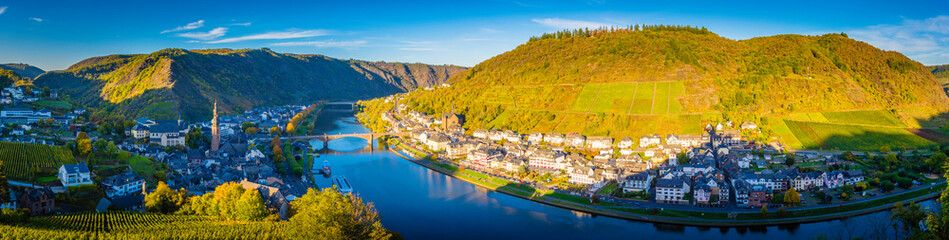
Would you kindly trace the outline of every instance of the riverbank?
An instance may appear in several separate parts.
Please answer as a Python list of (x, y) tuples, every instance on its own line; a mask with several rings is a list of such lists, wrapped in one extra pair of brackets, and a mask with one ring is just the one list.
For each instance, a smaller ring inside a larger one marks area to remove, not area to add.
[[(729, 212), (705, 212), (678, 210), (650, 209), (640, 208), (630, 205), (605, 202), (596, 205), (580, 204), (577, 200), (585, 198), (553, 192), (543, 192), (526, 186), (478, 173), (468, 174), (469, 170), (462, 170), (444, 163), (439, 164), (428, 160), (419, 160), (426, 156), (409, 157), (402, 154), (417, 154), (414, 149), (407, 152), (391, 151), (412, 162), (432, 170), (489, 190), (548, 205), (592, 214), (637, 221), (679, 225), (714, 227), (751, 227), (809, 223), (840, 219), (893, 209), (895, 202), (919, 202), (937, 198), (945, 187), (946, 183), (917, 188), (894, 195), (866, 201), (831, 205), (824, 207), (796, 210), (792, 208), (782, 214), (772, 210), (765, 216), (752, 209)], [(826, 214), (806, 215), (814, 212), (830, 212)], [(806, 216), (797, 217), (798, 212)], [(773, 218), (767, 216), (784, 216)]]

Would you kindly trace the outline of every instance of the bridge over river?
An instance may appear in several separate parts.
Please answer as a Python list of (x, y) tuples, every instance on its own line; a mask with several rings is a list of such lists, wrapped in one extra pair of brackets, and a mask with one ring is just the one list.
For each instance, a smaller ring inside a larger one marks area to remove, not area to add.
[(363, 133), (341, 134), (333, 134), (311, 135), (298, 136), (282, 137), (281, 140), (287, 140), (287, 139), (296, 141), (297, 140), (320, 140), (323, 144), (323, 149), (327, 149), (329, 142), (337, 139), (351, 137), (366, 139), (369, 143), (367, 147), (372, 148), (372, 140), (384, 136), (398, 136), (400, 137), (407, 136), (411, 133), (405, 132), (388, 132), (386, 133)]

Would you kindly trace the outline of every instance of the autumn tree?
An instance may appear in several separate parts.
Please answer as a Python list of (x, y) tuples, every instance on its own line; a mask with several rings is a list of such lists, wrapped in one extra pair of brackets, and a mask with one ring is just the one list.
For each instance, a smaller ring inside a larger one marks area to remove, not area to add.
[(92, 142), (85, 132), (79, 131), (76, 138), (77, 149), (79, 153), (84, 155), (87, 154), (92, 151)]
[(229, 182), (218, 186), (213, 194), (213, 199), (217, 204), (220, 214), (220, 216), (228, 220), (236, 220), (238, 211), (236, 207), (237, 203), (240, 199), (244, 192), (244, 188), (238, 183), (233, 182)]
[(269, 132), (271, 135), (275, 135), (276, 136), (280, 134), (280, 129), (276, 126), (270, 128)]
[[(321, 190), (309, 189), (307, 193), (294, 201), (292, 210), (294, 214), (290, 219), (289, 230), (298, 234), (302, 239), (387, 239), (392, 236), (382, 225), (372, 203), (365, 203), (361, 198), (351, 195), (344, 195), (331, 188)], [(320, 229), (320, 231), (312, 231), (312, 229)]]
[(787, 204), (791, 205), (795, 205), (800, 203), (800, 196), (797, 191), (793, 188), (790, 188), (784, 195), (784, 202)]
[(235, 208), (237, 220), (248, 221), (254, 221), (261, 220), (269, 214), (262, 198), (258, 190), (254, 189), (250, 189), (243, 192), (236, 204)]
[(145, 195), (144, 204), (147, 211), (163, 213), (172, 213), (178, 211), (183, 206), (187, 204), (187, 199), (188, 192), (183, 189), (176, 191), (170, 189), (168, 185), (163, 182), (159, 182), (155, 190), (151, 193)]
[[(925, 234), (933, 238), (931, 239), (944, 240), (949, 239), (949, 185), (942, 192), (938, 200), (939, 208), (928, 215), (926, 219), (926, 223), (929, 229)], [(949, 178), (949, 170), (945, 171), (944, 178)]]

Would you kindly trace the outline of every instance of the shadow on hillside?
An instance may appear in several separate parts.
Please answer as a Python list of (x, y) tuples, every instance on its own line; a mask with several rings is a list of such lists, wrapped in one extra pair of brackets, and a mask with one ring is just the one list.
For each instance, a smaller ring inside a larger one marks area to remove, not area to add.
[[(874, 152), (879, 151), (883, 147), (888, 147), (895, 152), (903, 148), (908, 150), (921, 149), (929, 149), (937, 145), (949, 143), (949, 137), (940, 133), (931, 134), (924, 137), (911, 131), (907, 131), (903, 129), (866, 128), (857, 130), (859, 133), (843, 135), (844, 134), (831, 135), (822, 139), (812, 139), (817, 146), (809, 146), (805, 144), (805, 148), (812, 150), (834, 150), (867, 151)], [(947, 140), (942, 142), (938, 141), (940, 138)], [(827, 130), (833, 131), (831, 128)]]

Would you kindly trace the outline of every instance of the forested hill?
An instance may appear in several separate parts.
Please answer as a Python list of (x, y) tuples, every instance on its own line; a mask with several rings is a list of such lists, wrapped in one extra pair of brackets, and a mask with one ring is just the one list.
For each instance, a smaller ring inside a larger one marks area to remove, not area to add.
[(185, 119), (201, 120), (209, 118), (213, 101), (218, 99), (222, 112), (234, 112), (249, 109), (254, 107), (298, 103), (310, 103), (320, 100), (353, 100), (378, 97), (445, 83), (448, 78), (465, 69), (457, 66), (375, 62), (336, 59), (320, 55), (304, 55), (277, 53), (267, 49), (239, 50), (224, 49), (204, 50), (165, 49), (151, 54), (135, 55), (113, 55), (86, 59), (62, 71), (50, 72), (36, 79), (33, 83), (39, 86), (48, 86), (70, 95), (72, 99), (88, 105), (104, 107), (132, 117), (145, 116), (160, 118), (175, 118), (179, 112)]
[(28, 79), (21, 76), (15, 72), (11, 70), (0, 68), (0, 87), (6, 87), (18, 81), (27, 81)]
[(942, 65), (928, 66), (929, 70), (933, 73), (940, 82), (944, 84), (949, 83), (949, 64), (944, 64), (946, 65)]
[(408, 96), (408, 103), (421, 110), (432, 113), (448, 112), (452, 105), (468, 118), (467, 128), (503, 128), (521, 131), (538, 131), (579, 132), (585, 134), (636, 137), (643, 133), (698, 133), (699, 120), (765, 121), (767, 117), (785, 118), (791, 113), (860, 110), (885, 111), (885, 115), (894, 115), (909, 127), (924, 125), (915, 119), (928, 119), (936, 114), (946, 112), (949, 101), (936, 79), (925, 66), (897, 52), (882, 50), (840, 34), (827, 34), (819, 36), (780, 35), (740, 40), (727, 39), (702, 28), (667, 26), (647, 26), (624, 29), (564, 31), (533, 38), (512, 50), (489, 59), (449, 79), (452, 87), (428, 91), (416, 91)]
[(36, 77), (45, 72), (45, 71), (37, 67), (22, 63), (10, 63), (6, 64), (0, 64), (0, 69), (4, 69), (14, 71), (19, 75), (25, 77), (31, 78), (31, 79)]

